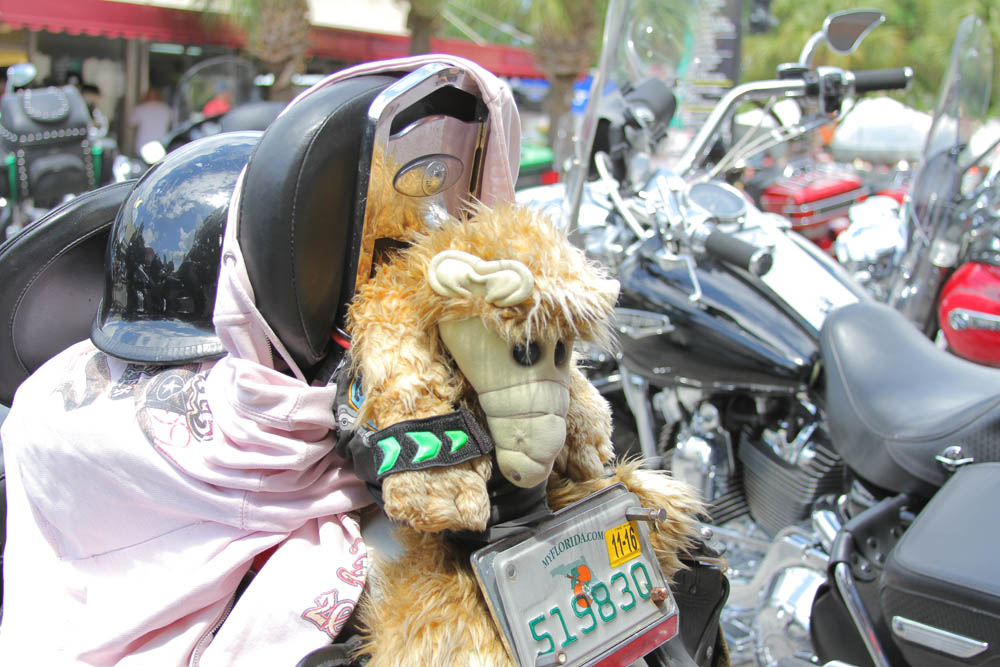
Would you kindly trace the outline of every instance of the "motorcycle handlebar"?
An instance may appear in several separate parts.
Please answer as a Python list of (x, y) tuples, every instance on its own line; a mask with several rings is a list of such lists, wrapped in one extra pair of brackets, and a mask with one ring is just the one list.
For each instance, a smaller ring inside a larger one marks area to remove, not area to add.
[(642, 82), (623, 97), (630, 106), (643, 105), (652, 115), (654, 122), (659, 123), (669, 123), (675, 113), (677, 104), (676, 97), (671, 88), (662, 78), (652, 78)]
[[(795, 78), (751, 82), (731, 88), (716, 105), (674, 167), (678, 174), (686, 174), (699, 168), (719, 135), (720, 129), (733, 110), (744, 101), (754, 99), (813, 96), (819, 94), (820, 90), (815, 77), (810, 80)], [(849, 77), (853, 76), (853, 90), (859, 93), (877, 90), (905, 89), (914, 75), (911, 67), (883, 70), (864, 70), (852, 73), (840, 70), (844, 82), (850, 86)]]
[(901, 68), (853, 71), (855, 93), (861, 93), (885, 90), (899, 90), (906, 89), (913, 77), (913, 69), (908, 67)]
[(773, 256), (770, 249), (756, 246), (728, 233), (717, 230), (713, 230), (705, 240), (705, 251), (724, 261), (744, 269), (753, 275), (760, 277), (769, 271), (773, 263)]

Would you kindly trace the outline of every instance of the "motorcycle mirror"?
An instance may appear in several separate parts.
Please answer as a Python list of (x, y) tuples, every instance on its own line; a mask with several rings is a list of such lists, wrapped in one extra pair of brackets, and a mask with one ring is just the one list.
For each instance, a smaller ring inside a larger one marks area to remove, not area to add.
[(19, 63), (8, 68), (7, 73), (7, 82), (8, 90), (14, 88), (26, 86), (36, 78), (37, 74), (37, 69), (32, 63)]
[(167, 152), (162, 143), (158, 141), (151, 141), (143, 145), (140, 149), (140, 156), (149, 166), (157, 163), (165, 157)]
[(818, 31), (811, 36), (800, 55), (799, 64), (810, 67), (813, 55), (820, 42), (825, 41), (831, 50), (841, 55), (847, 55), (853, 52), (860, 44), (870, 31), (885, 21), (885, 15), (877, 9), (851, 9), (832, 13), (825, 19), (822, 30)]
[(844, 55), (852, 53), (870, 31), (886, 20), (882, 11), (861, 9), (863, 10), (848, 10), (831, 14), (824, 22), (824, 34), (826, 41), (830, 48), (839, 54)]

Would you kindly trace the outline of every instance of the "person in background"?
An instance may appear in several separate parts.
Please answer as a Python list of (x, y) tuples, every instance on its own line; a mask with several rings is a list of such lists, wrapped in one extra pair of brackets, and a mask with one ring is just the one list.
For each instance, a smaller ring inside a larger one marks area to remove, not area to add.
[(98, 136), (106, 136), (110, 127), (110, 123), (108, 118), (99, 106), (101, 93), (100, 89), (97, 85), (89, 83), (83, 83), (79, 87), (91, 117), (91, 126), (97, 130)]
[(134, 151), (137, 155), (140, 148), (147, 143), (161, 139), (165, 136), (169, 128), (171, 115), (171, 109), (163, 100), (160, 91), (152, 87), (147, 90), (140, 103), (136, 105), (129, 117), (129, 126), (135, 129), (135, 136)]

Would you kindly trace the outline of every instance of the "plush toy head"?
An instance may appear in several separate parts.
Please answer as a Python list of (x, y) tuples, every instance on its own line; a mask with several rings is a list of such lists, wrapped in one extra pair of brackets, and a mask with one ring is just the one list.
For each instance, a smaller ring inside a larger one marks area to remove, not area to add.
[[(368, 350), (392, 349), (373, 344), (369, 337), (377, 331), (385, 332), (384, 320), (388, 317), (420, 338), (415, 351), (401, 342), (396, 355), (426, 354), (428, 358), (396, 360), (419, 370), (405, 382), (412, 391), (395, 391), (404, 411), (389, 416), (390, 421), (426, 417), (418, 404), (420, 392), (446, 399), (447, 404), (478, 400), (495, 444), (497, 464), (505, 477), (518, 487), (534, 487), (545, 481), (567, 437), (566, 419), (571, 397), (572, 346), (577, 338), (610, 346), (612, 336), (610, 321), (619, 286), (569, 242), (565, 234), (535, 209), (514, 205), (501, 205), (495, 208), (475, 207), (467, 220), (448, 219), (438, 228), (415, 236), (411, 246), (381, 267), (373, 280), (360, 292), (351, 314), (354, 355), (361, 358), (366, 397), (385, 392), (395, 374), (393, 359), (372, 360)], [(373, 419), (379, 428), (387, 425), (385, 411), (372, 400), (362, 409), (361, 420)], [(383, 326), (368, 326), (381, 318)]]

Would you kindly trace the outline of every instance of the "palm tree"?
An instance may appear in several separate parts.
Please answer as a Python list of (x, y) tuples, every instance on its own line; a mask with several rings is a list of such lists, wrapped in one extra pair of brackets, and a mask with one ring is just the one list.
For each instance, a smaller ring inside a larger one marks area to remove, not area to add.
[(431, 39), (437, 34), (441, 27), (441, 16), (443, 11), (449, 0), (409, 0), (409, 10), (407, 16), (407, 26), (410, 31), (410, 38), (409, 53), (414, 54), (427, 53), (431, 51)]
[[(286, 101), (293, 97), (292, 75), (303, 71), (308, 43), (307, 39), (310, 26), (309, 0), (230, 0), (227, 4), (228, 14), (245, 33), (247, 38), (247, 50), (250, 55), (258, 59), (268, 72), (274, 75), (274, 81), (270, 91), (270, 99)], [(217, 0), (205, 0), (206, 10), (218, 4)]]
[[(518, 34), (530, 34), (531, 46), (538, 68), (548, 81), (550, 88), (543, 104), (549, 119), (549, 144), (555, 149), (560, 131), (571, 109), (574, 83), (596, 62), (599, 51), (599, 41), (608, 0), (534, 0), (527, 2), (520, 0), (455, 0), (455, 4), (496, 19), (490, 25), (505, 24)], [(563, 127), (564, 132), (570, 128)]]
[(594, 63), (598, 54), (599, 37), (606, 9), (606, 0), (537, 0), (531, 3), (526, 18), (526, 31), (533, 36), (533, 50), (538, 68), (545, 76), (550, 85), (543, 107), (549, 118), (550, 125), (549, 142), (552, 147), (556, 148), (560, 134), (571, 130), (564, 126), (572, 105), (573, 88), (576, 82)]

